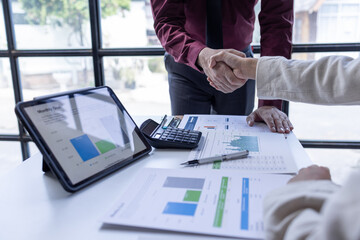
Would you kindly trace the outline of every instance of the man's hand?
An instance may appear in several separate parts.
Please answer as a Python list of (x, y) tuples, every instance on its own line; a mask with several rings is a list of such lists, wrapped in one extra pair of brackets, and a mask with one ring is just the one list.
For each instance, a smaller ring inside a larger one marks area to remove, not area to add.
[(256, 70), (258, 59), (254, 58), (245, 58), (241, 55), (239, 55), (239, 52), (235, 50), (231, 49), (225, 49), (218, 52), (212, 56), (210, 58), (210, 66), (211, 68), (215, 67), (218, 63), (222, 62), (229, 66), (233, 70), (234, 74), (237, 78), (244, 79), (255, 79), (256, 75)]
[(249, 126), (253, 126), (255, 122), (264, 121), (272, 132), (286, 133), (290, 133), (290, 131), (294, 128), (292, 124), (286, 114), (279, 110), (275, 107), (271, 106), (262, 106), (253, 112), (248, 116), (246, 120)]
[[(232, 69), (228, 65), (223, 62), (217, 62), (214, 66), (210, 67), (210, 60), (212, 56), (224, 50), (216, 50), (208, 48), (204, 48), (199, 54), (197, 61), (197, 64), (202, 67), (204, 71), (208, 78), (210, 85), (216, 89), (225, 93), (230, 93), (239, 88), (245, 84), (247, 80), (240, 78), (236, 77)], [(234, 52), (240, 57), (245, 57), (244, 53), (235, 50), (231, 50)]]
[(331, 177), (329, 169), (326, 167), (322, 167), (315, 165), (308, 166), (310, 167), (300, 169), (299, 173), (297, 175), (290, 179), (288, 183), (310, 180), (331, 180)]

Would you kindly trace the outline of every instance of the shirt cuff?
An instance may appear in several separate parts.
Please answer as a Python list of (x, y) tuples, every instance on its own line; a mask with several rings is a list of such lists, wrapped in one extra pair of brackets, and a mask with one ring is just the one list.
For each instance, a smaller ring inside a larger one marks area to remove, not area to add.
[(199, 54), (199, 53), (207, 46), (199, 42), (194, 42), (189, 49), (188, 56), (188, 65), (194, 69), (200, 72), (200, 73), (204, 73), (202, 68), (196, 64)]

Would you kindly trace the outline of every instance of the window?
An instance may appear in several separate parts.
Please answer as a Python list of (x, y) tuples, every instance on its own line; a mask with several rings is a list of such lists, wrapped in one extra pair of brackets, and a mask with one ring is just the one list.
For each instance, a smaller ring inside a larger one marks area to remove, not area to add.
[[(168, 95), (167, 75), (163, 62), (163, 50), (154, 32), (150, 0), (78, 0), (68, 6), (65, 0), (50, 1), (14, 0), (3, 0), (0, 5), (0, 100), (9, 103), (0, 105), (0, 113), (5, 113), (0, 120), (0, 136), (1, 146), (7, 154), (0, 156), (0, 165), (9, 160), (18, 162), (36, 152), (36, 147), (17, 121), (13, 110), (16, 102), (33, 99), (33, 97), (61, 91), (91, 86), (108, 85), (112, 87), (131, 115), (154, 115), (170, 114), (170, 101)], [(295, 22), (293, 35), (294, 47), (293, 59), (317, 59), (322, 56), (333, 54), (344, 54), (358, 58), (360, 49), (360, 0), (295, 0)], [(341, 148), (360, 148), (358, 137), (359, 127), (344, 123), (343, 114), (358, 119), (359, 107), (324, 107), (307, 104), (289, 103), (289, 114), (295, 126), (295, 132), (306, 147)], [(259, 27), (257, 22), (253, 36), (254, 51), (258, 54), (260, 40)], [(316, 157), (316, 152), (325, 150), (312, 149), (311, 153)], [(256, 14), (260, 12), (260, 2), (255, 9)], [(330, 139), (337, 142), (326, 141), (322, 139)]]

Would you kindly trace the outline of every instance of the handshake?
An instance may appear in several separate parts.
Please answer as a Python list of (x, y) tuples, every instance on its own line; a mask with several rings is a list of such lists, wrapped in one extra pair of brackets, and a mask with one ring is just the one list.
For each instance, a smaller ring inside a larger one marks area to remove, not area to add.
[(239, 51), (232, 49), (226, 49), (216, 50), (208, 48), (204, 48), (199, 54), (197, 62), (198, 65), (201, 66), (207, 76), (207, 79), (212, 87), (224, 93), (230, 93), (241, 87), (246, 83), (248, 79), (255, 79), (257, 63), (258, 59), (254, 58), (246, 58), (245, 54)]

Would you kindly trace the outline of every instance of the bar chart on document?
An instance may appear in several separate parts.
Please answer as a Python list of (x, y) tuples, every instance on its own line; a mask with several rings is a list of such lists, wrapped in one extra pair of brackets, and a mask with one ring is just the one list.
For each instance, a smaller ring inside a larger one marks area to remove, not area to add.
[(269, 191), (286, 183), (290, 177), (285, 175), (253, 174), (240, 174), (234, 171), (210, 171), (206, 170), (190, 171), (179, 169), (143, 169), (133, 184), (106, 216), (103, 221), (107, 223), (150, 228), (228, 236), (262, 238), (264, 229), (262, 218), (262, 208), (263, 196)]
[(212, 163), (195, 166), (194, 168), (231, 169), (242, 170), (264, 173), (294, 173), (298, 170), (289, 148), (286, 140), (283, 134), (271, 133), (265, 124), (259, 124), (254, 127), (250, 127), (245, 123), (246, 116), (199, 115), (195, 116), (185, 115), (181, 127), (188, 129), (193, 129), (202, 131), (202, 137), (197, 148), (193, 149), (189, 155), (188, 160), (198, 159), (232, 153), (244, 150), (249, 150), (249, 157), (239, 160), (233, 160), (221, 162), (219, 161)]

